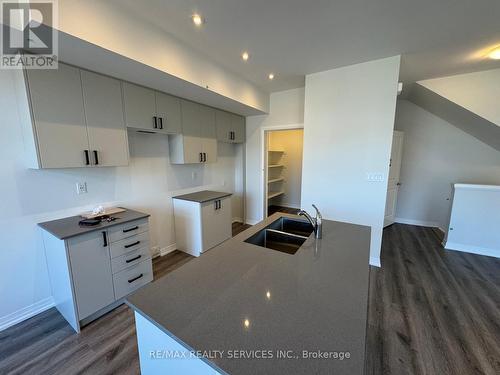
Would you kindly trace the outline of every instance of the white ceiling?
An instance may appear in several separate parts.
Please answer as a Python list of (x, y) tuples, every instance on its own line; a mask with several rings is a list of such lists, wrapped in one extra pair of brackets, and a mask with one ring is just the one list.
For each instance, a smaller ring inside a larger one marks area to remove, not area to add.
[[(123, 11), (130, 12), (144, 21), (155, 25), (229, 69), (268, 91), (276, 91), (303, 86), (306, 74), (390, 56), (402, 54), (401, 80), (407, 82), (472, 71), (500, 67), (500, 61), (485, 60), (480, 51), (500, 44), (500, 0), (211, 0), (105, 0), (113, 2)], [(198, 30), (192, 23), (190, 17), (196, 11), (206, 18), (206, 23)], [(241, 60), (240, 55), (243, 50), (248, 50), (251, 56), (247, 64)], [(276, 76), (273, 82), (267, 79), (268, 72), (274, 72)]]

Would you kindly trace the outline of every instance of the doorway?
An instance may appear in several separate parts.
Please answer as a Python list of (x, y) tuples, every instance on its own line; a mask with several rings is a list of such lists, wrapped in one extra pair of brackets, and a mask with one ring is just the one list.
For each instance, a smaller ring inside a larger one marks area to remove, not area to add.
[(264, 154), (263, 158), (264, 162), (264, 217), (267, 217), (276, 212), (296, 213), (300, 210), (301, 194), (302, 166), (303, 144), (303, 128), (296, 128), (293, 129), (266, 130), (264, 133)]
[(391, 225), (395, 222), (395, 218), (398, 192), (401, 185), (400, 180), (400, 174), (402, 158), (403, 139), (404, 133), (400, 131), (394, 131), (392, 143), (388, 182), (384, 223), (384, 227)]

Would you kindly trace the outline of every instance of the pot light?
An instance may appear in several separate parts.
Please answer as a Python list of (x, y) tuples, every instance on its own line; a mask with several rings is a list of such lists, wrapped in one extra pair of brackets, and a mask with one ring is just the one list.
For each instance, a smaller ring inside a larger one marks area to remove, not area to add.
[(273, 80), (274, 78), (274, 74), (272, 73), (271, 72), (268, 76), (269, 80)]
[(489, 58), (497, 60), (500, 60), (500, 47), (497, 47), (488, 54)]
[(247, 61), (249, 58), (249, 53), (246, 51), (244, 51), (241, 56), (244, 61)]
[(192, 17), (191, 17), (194, 24), (199, 27), (200, 26), (204, 23), (204, 19), (201, 15), (197, 14), (193, 14)]

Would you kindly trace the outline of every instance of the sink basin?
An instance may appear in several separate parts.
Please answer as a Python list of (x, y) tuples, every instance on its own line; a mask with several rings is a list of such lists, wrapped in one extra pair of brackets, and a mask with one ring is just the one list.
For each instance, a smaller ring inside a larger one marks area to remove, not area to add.
[(265, 228), (278, 230), (284, 232), (298, 235), (308, 237), (314, 230), (312, 225), (308, 221), (289, 218), (287, 217), (282, 217), (277, 220), (273, 222)]
[(266, 227), (244, 241), (259, 246), (283, 252), (289, 254), (295, 254), (313, 231), (312, 225), (308, 221), (297, 220), (285, 217), (281, 217)]

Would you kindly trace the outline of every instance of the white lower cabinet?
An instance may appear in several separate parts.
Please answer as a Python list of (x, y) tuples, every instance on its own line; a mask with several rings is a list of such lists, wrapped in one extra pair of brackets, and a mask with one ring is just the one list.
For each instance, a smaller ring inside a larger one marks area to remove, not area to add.
[(124, 297), (153, 280), (152, 263), (149, 244), (148, 219), (145, 218), (90, 232), (61, 240), (44, 230), (43, 237), (53, 296), (57, 308), (75, 330), (79, 332), (81, 327), (109, 311), (123, 302)]
[(198, 257), (203, 252), (217, 245), (230, 238), (232, 234), (231, 221), (232, 223), (231, 204), (231, 196), (216, 199), (205, 202), (198, 202), (173, 198), (174, 209), (176, 241), (177, 249)]

